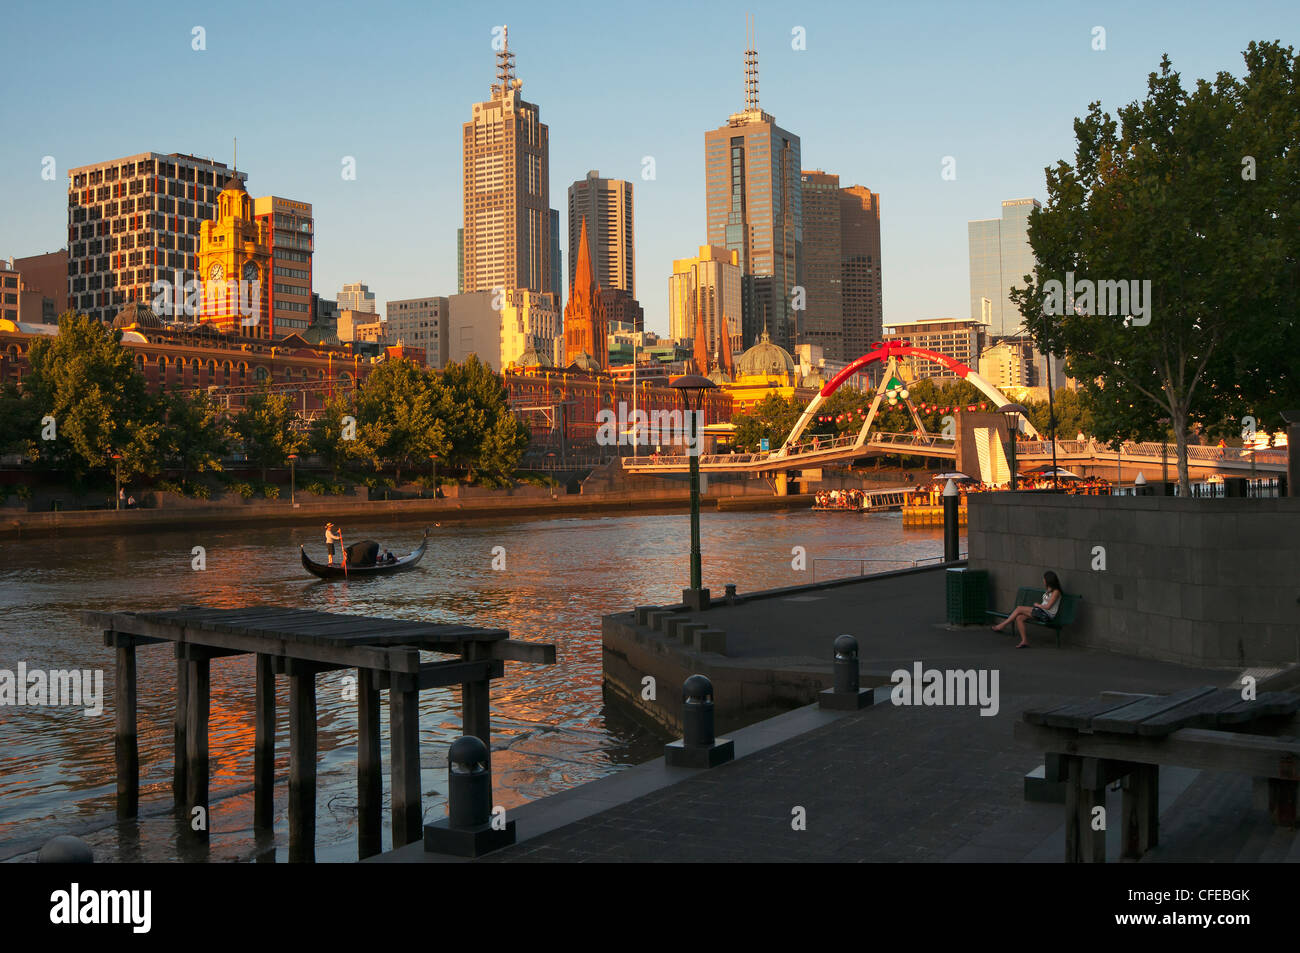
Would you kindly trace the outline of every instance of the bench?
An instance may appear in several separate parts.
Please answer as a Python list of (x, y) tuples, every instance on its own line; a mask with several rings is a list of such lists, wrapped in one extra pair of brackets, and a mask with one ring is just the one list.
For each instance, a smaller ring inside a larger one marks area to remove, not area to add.
[[(1058, 649), (1061, 644), (1061, 632), (1064, 627), (1074, 622), (1077, 614), (1078, 605), (1082, 600), (1082, 596), (1075, 594), (1066, 594), (1062, 592), (1060, 606), (1055, 617), (1051, 621), (1041, 622), (1031, 619), (1026, 619), (1027, 624), (1039, 625), (1056, 630)], [(1044, 588), (1022, 587), (1017, 591), (1016, 606), (1031, 606), (1041, 602), (1045, 592)], [(994, 610), (986, 610), (986, 615), (1006, 619), (1010, 613)]]

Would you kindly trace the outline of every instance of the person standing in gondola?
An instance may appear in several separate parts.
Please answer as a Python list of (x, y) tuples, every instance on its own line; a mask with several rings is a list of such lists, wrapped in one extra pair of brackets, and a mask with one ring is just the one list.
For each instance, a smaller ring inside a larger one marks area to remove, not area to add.
[(332, 522), (326, 523), (325, 538), (328, 554), (328, 565), (334, 565), (335, 547), (336, 542), (341, 546), (342, 539), (341, 532)]

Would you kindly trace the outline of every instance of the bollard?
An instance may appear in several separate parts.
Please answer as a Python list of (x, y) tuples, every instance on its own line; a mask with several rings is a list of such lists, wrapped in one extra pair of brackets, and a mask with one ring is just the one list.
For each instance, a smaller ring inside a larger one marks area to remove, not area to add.
[(42, 846), (37, 857), (37, 863), (78, 864), (94, 863), (93, 853), (90, 847), (83, 841), (78, 838), (68, 835), (60, 835), (53, 838)]
[(736, 583), (729, 583), (725, 585), (725, 600), (728, 605), (736, 605), (737, 587)]
[(874, 700), (874, 689), (860, 689), (858, 641), (851, 634), (841, 634), (835, 639), (833, 647), (833, 668), (834, 688), (819, 692), (819, 708), (835, 710), (857, 710), (872, 705)]
[(424, 851), (467, 857), (476, 857), (515, 843), (516, 835), (515, 821), (493, 816), (491, 776), (486, 745), (476, 736), (463, 736), (452, 743), (449, 750), (448, 795), (449, 817), (424, 827)]
[(944, 562), (954, 562), (960, 559), (959, 539), (959, 506), (960, 500), (959, 493), (954, 482), (950, 478), (943, 491), (944, 555)]
[(714, 728), (714, 707), (712, 683), (706, 676), (697, 674), (687, 678), (683, 684), (683, 712), (682, 716), (683, 738), (665, 746), (665, 761), (670, 767), (710, 768), (734, 759), (734, 743), (729, 739), (716, 739)]

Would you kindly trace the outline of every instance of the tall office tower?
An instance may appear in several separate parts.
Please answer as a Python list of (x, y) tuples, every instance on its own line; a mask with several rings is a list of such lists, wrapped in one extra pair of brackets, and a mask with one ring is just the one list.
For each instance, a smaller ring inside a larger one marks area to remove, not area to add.
[(447, 353), (447, 338), (445, 327), (448, 316), (448, 298), (444, 296), (389, 301), (385, 306), (387, 339), (395, 343), (401, 343), (425, 350), (427, 366), (438, 368), (445, 366)]
[(565, 367), (573, 365), (584, 352), (597, 369), (604, 370), (608, 368), (608, 326), (601, 295), (601, 286), (595, 277), (591, 259), (586, 221), (581, 221), (574, 281), (564, 313), (563, 331), (565, 339)]
[(968, 222), (970, 292), (970, 319), (989, 325), (988, 333), (999, 336), (1016, 334), (1022, 324), (1022, 315), (1008, 294), (1012, 287), (1025, 287), (1024, 276), (1032, 273), (1035, 263), (1027, 232), (1029, 216), (1033, 209), (1042, 207), (1035, 198), (1002, 201), (1002, 218)]
[(254, 198), (254, 217), (267, 224), (270, 243), (270, 273), (266, 279), (270, 295), (269, 311), (275, 336), (305, 331), (310, 325), (312, 291), (312, 257), (314, 245), (314, 224), (311, 205), (274, 196)]
[(720, 353), (725, 349), (720, 336), (724, 323), (729, 340), (725, 345), (733, 354), (742, 351), (741, 321), (742, 305), (741, 287), (742, 283), (738, 251), (711, 246), (700, 246), (697, 257), (673, 260), (673, 273), (669, 280), (670, 314), (670, 337), (680, 342), (695, 336), (695, 314), (700, 315), (704, 321), (710, 354)]
[(560, 216), (558, 210), (550, 209), (551, 273), (551, 290), (554, 295), (554, 307), (557, 312), (561, 312), (561, 302), (563, 287), (563, 268), (560, 241)]
[(202, 293), (197, 317), (199, 321), (214, 325), (221, 331), (239, 333), (252, 337), (269, 338), (275, 336), (276, 330), (269, 308), (271, 251), (269, 216), (261, 221), (255, 217), (253, 202), (239, 178), (232, 176), (217, 197), (217, 212), (213, 219), (203, 222), (199, 233), (198, 268), (202, 284)]
[(883, 318), (881, 259), (880, 195), (862, 186), (856, 185), (840, 189), (841, 269), (841, 296), (843, 311), (843, 360), (850, 361), (869, 352), (873, 343), (881, 341)]
[(225, 164), (178, 153), (167, 155), (148, 152), (69, 170), (67, 307), (109, 323), (128, 301), (151, 303), (159, 296), (152, 283), (165, 280), (183, 288), (187, 281), (199, 278), (197, 256), (201, 224), (216, 215), (217, 196), (230, 178), (247, 179), (246, 173), (233, 172)]
[(801, 343), (820, 346), (826, 360), (845, 361), (842, 284), (841, 198), (838, 175), (809, 169), (801, 174), (803, 221), (803, 287), (805, 291), (801, 321)]
[(705, 134), (708, 244), (738, 251), (742, 273), (743, 334), (746, 344), (754, 342), (765, 327), (775, 343), (788, 348), (800, 342), (799, 316), (791, 309), (792, 288), (802, 284), (802, 223), (800, 138), (776, 125), (774, 117), (759, 108), (757, 53), (751, 43), (745, 54), (746, 108), (729, 117), (728, 124)]
[(623, 180), (602, 178), (594, 169), (584, 179), (574, 182), (568, 190), (570, 285), (573, 279), (580, 223), (584, 220), (588, 223), (593, 268), (597, 279), (604, 289), (619, 289), (636, 298), (635, 286), (632, 183)]
[(464, 228), (462, 227), (457, 229), (457, 259), (458, 281), (458, 294), (464, 294)]
[(339, 311), (352, 310), (376, 313), (376, 297), (363, 282), (344, 284), (338, 296), (337, 304)]
[(500, 288), (551, 292), (551, 210), (549, 202), (549, 128), (540, 122), (538, 106), (522, 100), (522, 81), (514, 76), (514, 54), (508, 50), (508, 35), (498, 55), (497, 83), (492, 86), (490, 100), (474, 104), (472, 120), (463, 124), (464, 293)]

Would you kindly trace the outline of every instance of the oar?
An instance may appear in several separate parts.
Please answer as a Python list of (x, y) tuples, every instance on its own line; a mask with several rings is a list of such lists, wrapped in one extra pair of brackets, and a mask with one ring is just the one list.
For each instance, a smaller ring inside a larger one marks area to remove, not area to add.
[(340, 550), (342, 554), (342, 564), (345, 571), (345, 581), (348, 577), (347, 558), (347, 552), (343, 545), (341, 534), (339, 539)]

